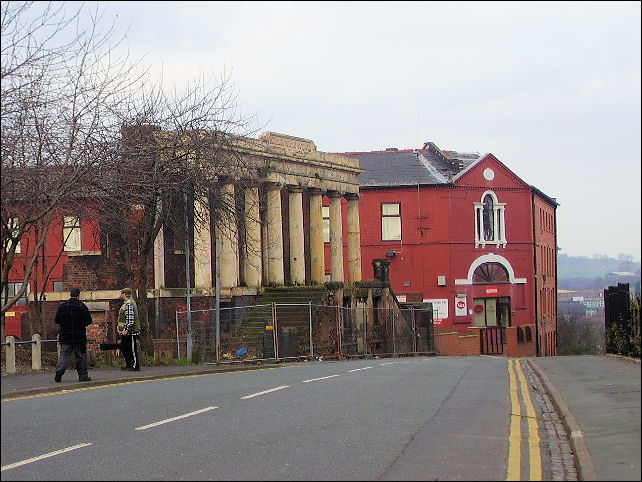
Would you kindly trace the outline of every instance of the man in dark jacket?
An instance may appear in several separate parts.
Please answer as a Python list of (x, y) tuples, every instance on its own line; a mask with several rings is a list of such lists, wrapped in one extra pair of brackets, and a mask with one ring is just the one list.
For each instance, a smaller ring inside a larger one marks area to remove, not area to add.
[(86, 345), (87, 341), (86, 328), (92, 321), (91, 315), (86, 305), (79, 300), (80, 288), (72, 288), (70, 291), (70, 299), (62, 303), (59, 307), (56, 314), (55, 321), (60, 327), (58, 341), (61, 346), (61, 351), (56, 368), (55, 381), (60, 382), (65, 371), (70, 361), (73, 352), (76, 362), (76, 369), (79, 377), (79, 381), (90, 381), (91, 379), (88, 375), (87, 348)]

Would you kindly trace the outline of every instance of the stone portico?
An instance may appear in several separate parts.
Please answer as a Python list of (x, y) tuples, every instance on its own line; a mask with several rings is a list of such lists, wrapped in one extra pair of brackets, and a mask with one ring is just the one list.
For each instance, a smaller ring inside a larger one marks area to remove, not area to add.
[[(241, 193), (237, 192), (239, 183), (234, 183), (221, 176), (220, 196), (232, 199), (243, 197), (243, 219), (240, 224), (221, 218), (216, 224), (205, 222), (193, 223), (194, 292), (207, 296), (213, 292), (215, 267), (219, 268), (221, 295), (226, 298), (242, 294), (255, 295), (263, 285), (285, 285), (321, 284), (326, 281), (322, 205), (323, 195), (329, 197), (330, 280), (352, 283), (362, 280), (359, 220), (359, 159), (319, 151), (311, 140), (266, 131), (257, 139), (239, 138), (233, 142), (235, 153), (243, 157), (247, 178)], [(164, 235), (162, 229), (155, 241), (154, 272), (154, 288), (162, 298), (165, 285), (165, 262)], [(209, 204), (206, 199), (195, 199), (193, 208), (200, 220), (210, 219)], [(347, 217), (342, 216), (341, 202), (344, 197), (347, 203)], [(347, 233), (347, 253), (344, 254), (343, 235), (344, 225)], [(344, 279), (344, 260), (346, 260), (348, 279)], [(219, 260), (214, 259), (216, 250), (219, 254)]]

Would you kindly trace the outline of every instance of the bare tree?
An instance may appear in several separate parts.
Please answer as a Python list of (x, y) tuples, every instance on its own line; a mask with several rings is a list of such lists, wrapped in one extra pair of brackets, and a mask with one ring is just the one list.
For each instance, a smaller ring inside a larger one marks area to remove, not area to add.
[[(87, 177), (99, 165), (115, 155), (113, 145), (118, 139), (121, 130), (113, 113), (114, 105), (144, 86), (144, 73), (127, 55), (115, 56), (114, 51), (120, 39), (114, 38), (113, 25), (103, 32), (98, 29), (104, 22), (100, 10), (89, 12), (88, 27), (82, 28), (83, 6), (68, 14), (62, 3), (2, 2), (1, 23), (2, 57), (1, 82), (2, 200), (2, 276), (0, 281), (3, 315), (25, 294), (29, 281), (36, 270), (40, 252), (47, 239), (53, 220), (65, 213), (82, 214), (86, 206), (81, 200)], [(9, 295), (9, 273), (18, 267), (16, 253), (19, 248), (21, 287)]]
[[(141, 317), (142, 331), (141, 343), (144, 350), (151, 354), (153, 347), (148, 319), (146, 298), (152, 274), (154, 242), (161, 228), (168, 223), (180, 227), (186, 215), (191, 226), (223, 220), (228, 224), (235, 224), (242, 215), (234, 199), (221, 193), (220, 186), (221, 182), (230, 182), (240, 187), (257, 172), (238, 149), (242, 138), (251, 133), (252, 118), (245, 118), (239, 113), (234, 86), (227, 75), (208, 79), (202, 75), (183, 89), (164, 90), (161, 81), (138, 98), (132, 97), (120, 106), (125, 109), (120, 113), (123, 128), (117, 156), (101, 166), (100, 184), (95, 186), (101, 205), (101, 226), (109, 226), (111, 257), (122, 263), (128, 282), (136, 294)], [(208, 209), (192, 209), (194, 201), (201, 204)]]
[[(244, 118), (237, 105), (235, 88), (229, 76), (200, 76), (183, 88), (165, 88), (162, 77), (151, 82), (149, 72), (126, 55), (118, 57), (114, 52), (122, 38), (114, 38), (113, 25), (103, 33), (98, 29), (104, 21), (100, 11), (91, 12), (88, 28), (81, 28), (82, 6), (69, 17), (59, 4), (7, 3), (2, 3), (2, 314), (24, 294), (37, 266), (41, 250), (55, 220), (65, 214), (94, 216), (103, 236), (109, 238), (109, 249), (104, 251), (104, 262), (122, 262), (127, 283), (137, 292), (143, 331), (143, 348), (149, 353), (152, 347), (145, 299), (150, 278), (154, 241), (162, 226), (185, 212), (185, 199), (203, 201), (211, 210), (212, 219), (236, 223), (239, 217), (236, 200), (220, 195), (219, 181), (233, 182), (239, 186), (255, 173), (239, 147), (251, 132), (252, 118)], [(19, 257), (23, 282), (21, 288), (9, 296), (8, 279)], [(211, 222), (209, 218), (188, 209), (193, 224)]]

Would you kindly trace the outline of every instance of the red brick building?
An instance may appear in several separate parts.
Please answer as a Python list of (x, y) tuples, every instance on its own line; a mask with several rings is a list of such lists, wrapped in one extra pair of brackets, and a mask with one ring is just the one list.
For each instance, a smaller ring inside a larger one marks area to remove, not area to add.
[(442, 151), (432, 143), (426, 143), (421, 150), (391, 150), (346, 154), (359, 158), (361, 168), (366, 171), (360, 175), (360, 227), (364, 278), (372, 277), (366, 271), (372, 268), (372, 259), (390, 259), (389, 272), (391, 286), (400, 301), (431, 301), (435, 310), (435, 327), (443, 332), (474, 333), (476, 328), (490, 326), (521, 327), (527, 338), (535, 337), (537, 354), (544, 356), (556, 354), (556, 206), (556, 201), (522, 180), (492, 154), (481, 155)]
[[(358, 158), (362, 172), (359, 176), (358, 226), (361, 250), (361, 280), (373, 279), (372, 259), (388, 259), (391, 286), (400, 302), (431, 302), (435, 311), (435, 328), (444, 334), (448, 344), (458, 346), (453, 353), (475, 354), (464, 347), (468, 345), (479, 352), (479, 328), (500, 326), (506, 327), (506, 355), (556, 355), (556, 206), (556, 201), (522, 180), (493, 155), (466, 154), (443, 150), (427, 142), (422, 149), (348, 153), (344, 155)], [(56, 305), (67, 296), (71, 280), (89, 294), (107, 324), (112, 305), (125, 278), (116, 264), (105, 261), (110, 251), (103, 234), (90, 217), (61, 216), (52, 226), (29, 286), (31, 292), (47, 293), (47, 300)], [(152, 305), (157, 319), (174, 320), (174, 312), (184, 308), (185, 265), (181, 237), (168, 226), (164, 234), (164, 264), (161, 285), (165, 291), (184, 288), (174, 294), (164, 295), (158, 288), (157, 305)], [(302, 195), (302, 214), (305, 284), (319, 282), (312, 279), (310, 217), (311, 193)], [(281, 197), (284, 281), (290, 283), (289, 193), (282, 190)], [(348, 272), (351, 261), (348, 202), (357, 198), (354, 193), (341, 199), (341, 218), (349, 222), (342, 225), (344, 281), (350, 282), (355, 277)], [(323, 193), (326, 280), (331, 280), (329, 193), (337, 193), (319, 188), (317, 195)], [(26, 307), (20, 303), (7, 314), (6, 333), (20, 336), (20, 318)], [(21, 284), (23, 265), (16, 263), (10, 277), (9, 295)], [(34, 240), (25, 235), (21, 248), (23, 255), (34, 249)], [(207, 305), (210, 294), (193, 298), (193, 309)], [(258, 294), (260, 289), (236, 288), (242, 295)], [(517, 347), (520, 338), (532, 343)], [(524, 346), (532, 346), (532, 353), (524, 353)], [(154, 279), (160, 277), (155, 265)]]

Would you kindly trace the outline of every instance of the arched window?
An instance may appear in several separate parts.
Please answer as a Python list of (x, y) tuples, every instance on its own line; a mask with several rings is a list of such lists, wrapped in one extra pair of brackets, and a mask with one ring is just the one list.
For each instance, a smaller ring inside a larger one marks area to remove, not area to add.
[(475, 241), (476, 247), (484, 247), (488, 244), (493, 244), (497, 247), (505, 247), (507, 243), (506, 239), (505, 220), (505, 209), (506, 203), (500, 203), (494, 192), (489, 190), (483, 193), (479, 202), (474, 202), (475, 216)]
[(499, 263), (493, 262), (489, 262), (480, 265), (475, 270), (473, 274), (473, 284), (483, 284), (506, 283), (510, 282), (507, 270)]
[(495, 239), (494, 228), (494, 214), (493, 199), (491, 195), (487, 194), (483, 200), (483, 239), (486, 241), (492, 241)]

